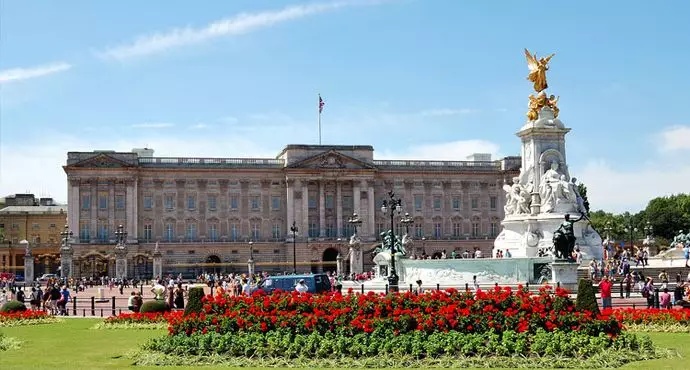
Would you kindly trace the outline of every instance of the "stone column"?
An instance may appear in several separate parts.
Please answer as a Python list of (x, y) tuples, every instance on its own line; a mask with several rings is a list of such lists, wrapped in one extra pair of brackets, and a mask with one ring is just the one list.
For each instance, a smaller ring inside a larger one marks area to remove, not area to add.
[(375, 229), (375, 221), (376, 209), (374, 189), (374, 180), (368, 180), (367, 182), (368, 188), (368, 192), (367, 199), (368, 197), (369, 218), (365, 221), (368, 225), (369, 237), (375, 237), (376, 230)]
[(309, 237), (309, 189), (308, 187), (309, 181), (305, 179), (306, 180), (302, 180), (302, 212), (301, 229), (300, 229), (302, 233), (305, 237)]
[(337, 234), (336, 232), (337, 237), (343, 237), (343, 225), (342, 190), (342, 181), (336, 181), (336, 220)]
[(153, 279), (156, 280), (162, 278), (163, 270), (162, 258), (162, 254), (159, 249), (157, 241), (153, 254)]
[[(91, 224), (90, 231), (90, 239), (94, 240), (98, 238), (98, 200), (99, 196), (98, 189), (98, 178), (90, 178), (91, 184), (90, 201), (91, 201), (90, 220)], [(107, 231), (111, 232), (114, 230), (109, 230)]]
[(118, 244), (115, 248), (115, 254), (116, 258), (115, 265), (115, 274), (116, 278), (121, 279), (126, 279), (128, 275), (127, 256), (127, 249), (125, 244)]
[(34, 262), (33, 257), (31, 253), (30, 246), (29, 242), (27, 240), (23, 240), (19, 242), (20, 246), (24, 248), (24, 274), (25, 284), (32, 284), (34, 280)]
[(74, 231), (75, 234), (79, 236), (80, 230), (79, 220), (79, 216), (81, 208), (80, 195), (80, 183), (79, 179), (68, 179), (68, 202), (69, 206), (68, 209), (67, 224), (69, 225), (69, 229)]
[(136, 208), (134, 192), (135, 192), (135, 180), (127, 180), (126, 183), (125, 203), (126, 211), (126, 229), (128, 233), (128, 243), (131, 243), (138, 238), (136, 227), (137, 220), (136, 213)]
[(61, 268), (61, 277), (64, 278), (73, 277), (73, 249), (70, 244), (69, 240), (63, 242), (63, 246), (61, 248), (60, 254)]
[(255, 263), (253, 259), (251, 257), (248, 261), (248, 273), (249, 275), (253, 275), (255, 272)]
[(319, 180), (319, 237), (325, 237), (325, 184), (323, 180)]
[(118, 226), (115, 221), (115, 179), (108, 179), (108, 201), (107, 206), (108, 206), (106, 211), (108, 216), (108, 231), (111, 235)]
[(357, 181), (353, 181), (352, 187), (353, 189), (353, 208), (355, 213), (361, 214), (362, 210), (360, 208), (361, 204), (361, 192), (359, 184), (359, 181), (355, 180)]
[(287, 226), (285, 229), (287, 236), (292, 225), (295, 220), (294, 197), (294, 188), (295, 184), (293, 179), (286, 179), (286, 192), (287, 190), (286, 199), (286, 214)]

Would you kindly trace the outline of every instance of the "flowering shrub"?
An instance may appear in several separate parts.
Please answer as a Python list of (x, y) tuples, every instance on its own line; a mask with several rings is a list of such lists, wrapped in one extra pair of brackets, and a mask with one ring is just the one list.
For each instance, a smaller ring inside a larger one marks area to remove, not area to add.
[(651, 309), (634, 309), (629, 308), (625, 309), (608, 309), (603, 312), (604, 315), (612, 316), (624, 324), (644, 324), (667, 325), (679, 324), (686, 325), (690, 325), (690, 310), (681, 309), (683, 310)]
[(122, 323), (164, 323), (168, 321), (169, 317), (176, 316), (181, 317), (183, 313), (175, 311), (177, 312), (161, 312), (139, 313), (122, 313), (116, 316), (107, 317), (104, 322), (107, 324)]
[(26, 310), (24, 311), (19, 311), (8, 313), (0, 312), (0, 327), (4, 327), (28, 325), (40, 324), (58, 322), (61, 320), (50, 315), (43, 311)]
[(169, 317), (169, 333), (173, 335), (215, 332), (221, 334), (238, 332), (253, 333), (265, 333), (278, 330), (303, 335), (314, 333), (322, 335), (329, 332), (348, 337), (384, 330), (397, 335), (414, 332), (433, 333), (441, 332), (476, 333), (494, 333), (499, 335), (508, 330), (518, 333), (534, 334), (540, 329), (546, 332), (552, 332), (558, 328), (564, 332), (574, 331), (587, 335), (598, 336), (601, 332), (615, 338), (621, 331), (621, 326), (614, 316), (595, 315), (588, 311), (578, 312), (564, 289), (551, 290), (546, 286), (536, 296), (520, 288), (516, 291), (506, 288), (497, 287), (491, 290), (474, 293), (451, 289), (418, 295), (409, 292), (389, 295), (370, 293), (364, 295), (354, 294), (341, 295), (337, 294), (314, 295), (291, 292), (279, 292), (269, 295), (257, 293), (250, 297), (203, 297), (203, 313)]

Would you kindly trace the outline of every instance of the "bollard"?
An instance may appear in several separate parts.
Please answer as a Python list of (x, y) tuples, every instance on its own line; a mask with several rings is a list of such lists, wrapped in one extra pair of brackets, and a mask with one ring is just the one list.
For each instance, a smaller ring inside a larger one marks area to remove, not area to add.
[(86, 309), (83, 309), (83, 317), (86, 317)]
[(142, 298), (143, 296), (143, 284), (144, 283), (140, 284), (140, 294)]
[(660, 308), (659, 295), (659, 288), (654, 288), (654, 308), (658, 309)]
[(632, 304), (632, 309), (634, 310), (636, 307), (635, 303)]
[(495, 287), (498, 287), (498, 283), (496, 281), (495, 283)]
[(122, 310), (120, 309), (118, 309), (120, 316), (122, 314)]
[(413, 290), (413, 284), (410, 284), (409, 287), (409, 291), (412, 292)]
[(111, 300), (112, 304), (112, 316), (115, 316), (116, 314), (116, 298), (114, 295)]
[(361, 294), (364, 294), (364, 284), (362, 284), (361, 287)]
[(101, 307), (100, 312), (100, 317), (103, 317), (103, 310)]
[(560, 282), (557, 282), (556, 286), (558, 287), (556, 288), (560, 288)]
[(525, 291), (528, 292), (529, 292), (529, 282), (526, 282), (525, 287)]
[(385, 286), (385, 294), (387, 295), (389, 292), (389, 286), (387, 283)]
[(621, 299), (624, 298), (623, 285), (623, 281), (621, 281), (620, 284), (620, 297)]
[(77, 298), (76, 296), (72, 298), (73, 306), (73, 315), (76, 316), (77, 314)]
[(95, 298), (93, 295), (91, 298), (91, 316), (96, 316), (95, 309)]

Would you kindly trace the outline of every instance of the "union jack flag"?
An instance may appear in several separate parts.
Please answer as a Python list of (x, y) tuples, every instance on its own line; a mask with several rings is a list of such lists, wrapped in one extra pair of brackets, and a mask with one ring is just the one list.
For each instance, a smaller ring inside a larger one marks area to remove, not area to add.
[(322, 113), (325, 103), (323, 99), (322, 99), (320, 95), (319, 96), (319, 113)]

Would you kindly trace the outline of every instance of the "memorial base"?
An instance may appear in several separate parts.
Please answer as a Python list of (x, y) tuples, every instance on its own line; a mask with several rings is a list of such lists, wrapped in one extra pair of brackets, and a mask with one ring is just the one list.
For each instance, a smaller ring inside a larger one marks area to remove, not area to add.
[(579, 265), (577, 263), (564, 261), (555, 261), (551, 264), (552, 274), (552, 279), (551, 284), (555, 286), (555, 285), (560, 284), (560, 287), (568, 290), (573, 293), (577, 288), (578, 280), (578, 273), (577, 273)]

